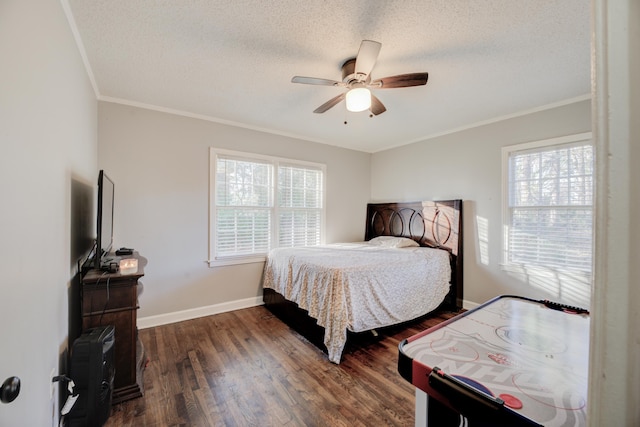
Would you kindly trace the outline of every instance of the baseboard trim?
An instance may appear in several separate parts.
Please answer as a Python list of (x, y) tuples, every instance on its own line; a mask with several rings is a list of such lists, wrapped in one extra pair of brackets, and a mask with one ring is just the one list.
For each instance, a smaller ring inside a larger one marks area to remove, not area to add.
[(137, 318), (137, 325), (139, 329), (143, 329), (203, 317), (246, 308), (263, 305), (262, 296), (249, 298), (221, 303), (208, 306), (151, 316), (141, 317)]
[(463, 308), (467, 310), (470, 310), (479, 306), (480, 306), (480, 304), (467, 300), (463, 300)]

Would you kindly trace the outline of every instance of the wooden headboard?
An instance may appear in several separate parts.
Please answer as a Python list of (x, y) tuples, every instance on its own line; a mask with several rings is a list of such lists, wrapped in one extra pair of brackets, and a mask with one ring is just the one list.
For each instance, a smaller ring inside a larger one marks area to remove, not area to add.
[(463, 292), (463, 255), (462, 200), (402, 202), (368, 204), (365, 234), (365, 241), (378, 236), (386, 236), (407, 237), (416, 241), (422, 246), (438, 248), (450, 252), (452, 273), (451, 288), (443, 304), (446, 308), (458, 310), (462, 308)]

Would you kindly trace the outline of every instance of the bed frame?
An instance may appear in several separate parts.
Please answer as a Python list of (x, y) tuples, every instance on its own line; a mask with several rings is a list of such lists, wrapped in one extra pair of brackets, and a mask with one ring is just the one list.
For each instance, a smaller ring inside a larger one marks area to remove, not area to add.
[[(433, 312), (443, 310), (458, 311), (462, 308), (463, 294), (463, 253), (462, 200), (448, 200), (444, 201), (432, 201), (367, 204), (367, 211), (365, 237), (366, 241), (379, 236), (409, 237), (417, 242), (422, 246), (438, 248), (446, 250), (450, 253), (451, 271), (450, 289), (442, 304)], [(266, 308), (285, 323), (318, 347), (326, 351), (323, 341), (324, 329), (316, 323), (316, 319), (310, 317), (307, 312), (272, 289), (265, 288), (263, 292), (263, 299)], [(354, 333), (349, 331), (347, 345), (366, 332)]]

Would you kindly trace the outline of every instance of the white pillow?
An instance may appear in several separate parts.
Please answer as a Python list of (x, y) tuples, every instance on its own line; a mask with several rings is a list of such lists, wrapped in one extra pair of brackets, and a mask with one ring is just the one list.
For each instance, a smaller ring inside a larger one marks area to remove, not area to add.
[(417, 242), (409, 238), (402, 237), (388, 236), (380, 236), (369, 240), (369, 244), (389, 248), (417, 247), (420, 245)]

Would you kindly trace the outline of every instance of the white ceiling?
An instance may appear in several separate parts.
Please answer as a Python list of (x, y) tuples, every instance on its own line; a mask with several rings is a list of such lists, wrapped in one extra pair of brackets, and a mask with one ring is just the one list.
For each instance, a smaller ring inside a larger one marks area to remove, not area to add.
[[(71, 25), (76, 32), (99, 99), (152, 108), (368, 152), (375, 152), (504, 117), (588, 97), (590, 90), (590, 2), (586, 0), (348, 0), (62, 0), (68, 2)], [(290, 79), (296, 75), (341, 80), (341, 64), (356, 55), (362, 39), (376, 40), (383, 45), (372, 73), (374, 79), (403, 73), (429, 72), (427, 86), (373, 91), (388, 111), (370, 119), (368, 112), (349, 113), (343, 102), (322, 115), (311, 112), (344, 88), (293, 84)]]

